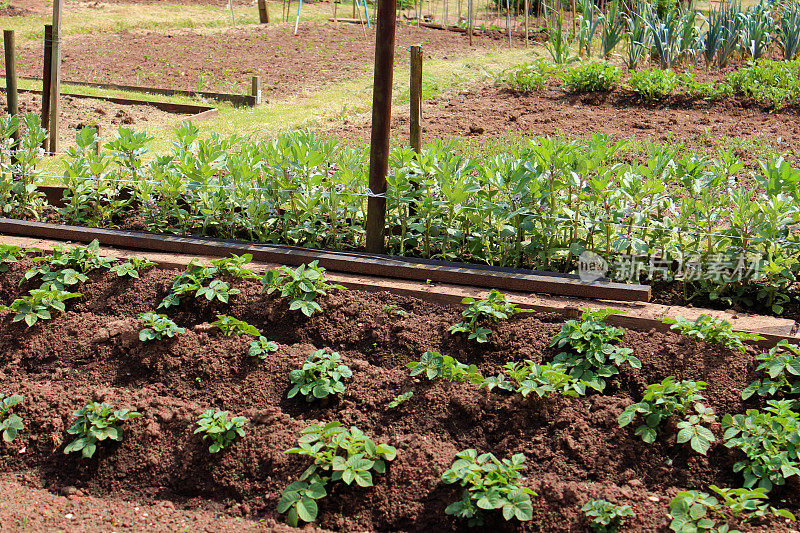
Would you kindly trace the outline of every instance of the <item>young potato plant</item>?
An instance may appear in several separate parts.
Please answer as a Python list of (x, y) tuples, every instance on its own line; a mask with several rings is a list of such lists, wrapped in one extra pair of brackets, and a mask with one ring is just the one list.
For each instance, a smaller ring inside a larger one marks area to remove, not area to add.
[(405, 403), (413, 397), (414, 393), (413, 389), (411, 390), (400, 394), (396, 396), (393, 400), (389, 402), (388, 407), (391, 408), (396, 408)]
[(276, 509), (281, 513), (288, 513), (287, 522), (296, 527), (299, 521), (311, 522), (316, 519), (318, 512), (317, 500), (323, 498), (327, 493), (325, 488), (330, 482), (342, 481), (348, 486), (354, 482), (361, 487), (370, 487), (374, 485), (372, 472), (379, 474), (386, 472), (386, 463), (394, 460), (396, 456), (396, 449), (388, 444), (377, 444), (356, 427), (345, 429), (337, 420), (324, 425), (313, 425), (305, 429), (296, 446), (285, 452), (312, 458), (314, 462), (303, 473), (298, 481), (291, 484), (285, 489)]
[(201, 414), (197, 422), (198, 427), (195, 429), (194, 434), (202, 434), (202, 440), (210, 439), (211, 441), (209, 448), (209, 453), (217, 453), (226, 447), (238, 437), (245, 437), (244, 425), (248, 422), (247, 418), (240, 416), (229, 417), (229, 411), (209, 410)]
[(82, 293), (70, 292), (64, 290), (39, 288), (31, 290), (28, 295), (19, 298), (15, 300), (8, 306), (0, 306), (0, 310), (5, 310), (17, 312), (12, 321), (14, 323), (22, 321), (30, 328), (40, 320), (50, 320), (52, 317), (52, 311), (64, 312), (66, 308), (64, 301), (71, 299), (81, 297)]
[(693, 450), (705, 455), (715, 438), (713, 434), (704, 424), (714, 423), (717, 418), (712, 408), (706, 406), (702, 403), (705, 399), (701, 392), (706, 386), (706, 382), (676, 381), (674, 377), (667, 377), (659, 383), (649, 385), (641, 402), (629, 405), (618, 418), (619, 427), (624, 427), (631, 423), (637, 415), (645, 422), (636, 428), (635, 434), (640, 436), (644, 442), (653, 443), (657, 437), (657, 431), (663, 421), (671, 416), (678, 415), (683, 419), (677, 424), (678, 430), (677, 443), (689, 442)]
[(442, 479), (445, 484), (459, 483), (463, 488), (462, 499), (447, 506), (445, 513), (467, 520), (470, 527), (483, 525), (485, 520), (482, 511), (500, 509), (505, 520), (515, 518), (520, 521), (532, 520), (532, 511), (531, 496), (536, 496), (535, 492), (528, 488), (519, 484), (520, 471), (528, 468), (524, 465), (525, 457), (522, 453), (513, 455), (511, 459), (500, 460), (490, 453), (479, 454), (473, 449), (467, 449), (456, 454), (456, 459), (450, 469), (443, 473)]
[(735, 349), (746, 354), (746, 348), (743, 341), (756, 341), (765, 339), (756, 333), (734, 332), (730, 323), (724, 320), (701, 314), (694, 322), (678, 316), (674, 319), (668, 318), (662, 321), (666, 324), (671, 324), (671, 329), (679, 330), (683, 334), (696, 340), (720, 344), (730, 349)]
[(585, 514), (589, 523), (590, 528), (596, 533), (616, 533), (622, 525), (624, 518), (630, 516), (635, 516), (635, 514), (629, 505), (617, 505), (602, 499), (588, 501), (581, 509)]
[(210, 323), (216, 327), (226, 336), (249, 335), (261, 337), (260, 331), (254, 326), (248, 323), (226, 315), (217, 313), (217, 320)]
[(493, 323), (507, 319), (516, 314), (526, 312), (534, 312), (527, 309), (520, 309), (515, 305), (509, 302), (507, 296), (494, 289), (492, 289), (487, 297), (480, 300), (476, 300), (472, 298), (464, 298), (461, 303), (469, 305), (461, 314), (470, 320), (467, 322), (461, 322), (451, 326), (449, 330), (451, 334), (468, 333), (468, 340), (475, 340), (480, 343), (486, 343), (492, 330), (488, 328), (479, 326), (479, 323)]
[(477, 384), (481, 383), (483, 379), (475, 365), (468, 365), (461, 363), (450, 356), (433, 351), (427, 351), (422, 354), (420, 361), (407, 363), (406, 367), (411, 370), (410, 376), (416, 376), (425, 373), (428, 380), (433, 381), (440, 379), (444, 379), (451, 382), (462, 382), (467, 381)]
[(604, 63), (592, 62), (568, 69), (562, 74), (563, 84), (563, 89), (568, 93), (602, 92), (611, 91), (617, 87), (621, 76), (621, 69), (609, 63)]
[(146, 259), (133, 256), (121, 263), (110, 268), (110, 271), (116, 273), (119, 278), (127, 277), (139, 279), (142, 272), (156, 264)]
[(343, 380), (352, 376), (352, 372), (349, 367), (341, 363), (341, 357), (337, 352), (327, 353), (323, 348), (312, 353), (303, 364), (301, 368), (293, 370), (289, 373), (290, 380), (293, 385), (288, 394), (288, 398), (293, 398), (298, 394), (304, 395), (307, 402), (310, 402), (343, 392), (345, 388)]
[(11, 265), (15, 263), (30, 252), (35, 251), (15, 246), (0, 243), (0, 273), (7, 272)]
[(497, 77), (495, 81), (495, 85), (523, 94), (529, 94), (541, 90), (546, 84), (551, 75), (555, 70), (551, 64), (542, 58), (534, 61), (520, 64), (502, 71)]
[(223, 258), (210, 261), (215, 269), (216, 268), (218, 273), (229, 276), (233, 278), (246, 279), (257, 279), (260, 277), (244, 266), (251, 262), (253, 257), (251, 253), (240, 256), (233, 254), (228, 258)]
[(12, 412), (12, 408), (23, 401), (23, 396), (16, 394), (12, 394), (7, 397), (0, 393), (0, 434), (4, 442), (12, 442), (17, 435), (18, 431), (22, 430), (25, 428), (22, 418)]
[(621, 328), (605, 325), (604, 318), (620, 312), (610, 309), (603, 309), (595, 311), (585, 308), (582, 313), (581, 320), (569, 320), (563, 325), (561, 330), (552, 340), (550, 345), (565, 350), (554, 357), (554, 363), (564, 365), (575, 380), (574, 389), (581, 395), (586, 393), (587, 387), (602, 392), (606, 386), (606, 379), (619, 374), (619, 366), (626, 362), (634, 368), (641, 368), (641, 362), (634, 356), (631, 349), (618, 346), (625, 331)]
[(503, 370), (513, 382), (507, 379), (503, 373), (484, 379), (481, 385), (491, 391), (495, 388), (506, 391), (518, 393), (525, 397), (533, 393), (540, 398), (553, 394), (572, 396), (578, 396), (575, 379), (567, 373), (564, 365), (556, 363), (552, 364), (538, 364), (527, 360), (523, 362), (509, 362), (503, 366)]
[(773, 396), (778, 393), (786, 395), (800, 394), (800, 346), (790, 343), (784, 338), (774, 347), (767, 352), (756, 356), (760, 364), (756, 367), (756, 371), (764, 372), (768, 376), (752, 383), (742, 391), (742, 399), (747, 399), (754, 394), (761, 396)]
[(248, 353), (250, 357), (258, 358), (262, 361), (266, 360), (269, 354), (273, 353), (278, 351), (279, 347), (277, 343), (270, 341), (265, 336), (259, 336), (258, 340), (250, 342)]
[[(696, 491), (680, 491), (670, 502), (671, 530), (676, 533), (697, 533), (702, 532), (739, 533), (737, 529), (732, 529), (726, 522), (731, 519), (745, 525), (754, 518), (760, 518), (768, 516), (776, 516), (795, 522), (795, 516), (787, 510), (773, 507), (768, 504), (767, 489), (723, 488), (711, 485), (712, 490), (722, 497), (722, 502), (717, 498), (704, 492)], [(724, 521), (720, 525), (717, 520)]]
[(775, 485), (784, 485), (787, 478), (800, 474), (800, 415), (792, 409), (794, 402), (787, 400), (768, 400), (764, 410), (748, 409), (745, 414), (725, 415), (721, 421), (724, 431), (723, 439), (727, 448), (737, 448), (745, 454), (746, 459), (735, 463), (733, 468), (735, 472), (742, 472), (744, 479), (744, 486), (748, 488), (756, 486), (769, 490)]
[[(164, 298), (158, 308), (167, 308), (179, 305), (184, 295), (193, 293), (196, 298), (204, 298), (209, 301), (217, 300), (223, 303), (227, 304), (232, 296), (240, 294), (240, 289), (232, 288), (231, 284), (215, 277), (220, 274), (220, 268), (216, 266), (209, 267), (197, 264), (193, 259), (186, 268), (184, 272), (177, 276), (173, 282), (171, 293)], [(239, 262), (234, 258), (228, 259), (216, 260), (217, 264), (221, 261), (228, 261), (235, 265)], [(238, 273), (235, 266), (229, 268)], [(224, 273), (230, 274), (229, 270), (224, 270)]]
[(68, 434), (78, 437), (64, 448), (64, 454), (81, 451), (83, 458), (91, 458), (94, 454), (99, 443), (108, 439), (116, 441), (121, 441), (123, 437), (123, 432), (120, 426), (124, 422), (132, 418), (141, 417), (141, 413), (127, 409), (117, 410), (112, 404), (87, 401), (85, 405), (74, 413), (77, 418), (72, 427), (67, 430)]
[(110, 269), (116, 258), (112, 257), (101, 256), (99, 252), (99, 242), (95, 239), (86, 247), (79, 246), (67, 248), (57, 246), (51, 255), (34, 258), (34, 261), (47, 264), (29, 270), (25, 273), (21, 282), (27, 281), (41, 275), (41, 289), (47, 289), (64, 290), (68, 287), (87, 281), (89, 273), (99, 269)]
[(185, 333), (185, 329), (179, 326), (173, 321), (165, 315), (152, 312), (141, 313), (140, 317), (146, 327), (139, 331), (139, 337), (140, 341), (144, 342), (152, 340), (161, 340), (164, 338), (172, 338), (181, 335)]
[(276, 270), (268, 271), (262, 279), (263, 290), (270, 294), (279, 289), (281, 298), (289, 298), (290, 310), (299, 310), (308, 318), (318, 311), (323, 311), (316, 301), (317, 296), (325, 296), (330, 289), (344, 289), (342, 285), (328, 283), (325, 278), (325, 269), (318, 266), (317, 260), (306, 265), (301, 265), (294, 270), (287, 267), (282, 267)]

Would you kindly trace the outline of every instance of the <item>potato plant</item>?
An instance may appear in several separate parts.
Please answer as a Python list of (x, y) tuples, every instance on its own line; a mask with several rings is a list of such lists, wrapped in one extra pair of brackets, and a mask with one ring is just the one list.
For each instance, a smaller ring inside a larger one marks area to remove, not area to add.
[(110, 271), (116, 273), (119, 278), (127, 277), (139, 279), (142, 272), (157, 264), (144, 258), (134, 257), (129, 258), (123, 262), (110, 268)]
[(603, 309), (594, 311), (587, 308), (582, 311), (581, 320), (569, 320), (563, 325), (561, 330), (551, 341), (550, 345), (564, 350), (554, 358), (554, 363), (563, 365), (575, 380), (574, 390), (583, 396), (588, 388), (603, 392), (606, 386), (606, 379), (619, 374), (619, 366), (626, 362), (634, 368), (642, 368), (639, 359), (632, 355), (633, 351), (618, 345), (624, 333), (624, 329), (604, 324), (604, 319), (619, 312), (609, 309)]
[(226, 336), (249, 335), (261, 337), (260, 331), (253, 325), (230, 316), (218, 313), (216, 316), (217, 320), (210, 323), (216, 327)]
[(735, 533), (739, 530), (732, 529), (727, 523), (731, 518), (742, 524), (746, 524), (753, 519), (774, 516), (793, 521), (795, 517), (789, 510), (772, 507), (768, 502), (767, 489), (729, 488), (721, 488), (711, 484), (711, 489), (721, 497), (722, 501), (708, 493), (693, 490), (680, 492), (670, 501), (670, 529), (676, 533), (693, 533), (704, 532)]
[[(555, 394), (571, 396), (578, 396), (575, 379), (567, 373), (567, 369), (564, 365), (557, 363), (538, 364), (526, 359), (524, 362), (511, 362), (504, 365), (502, 373), (494, 377), (488, 377), (483, 380), (480, 387), (485, 387), (489, 390), (496, 388), (505, 391), (518, 393), (525, 397), (533, 393), (540, 398)], [(512, 380), (507, 379), (507, 375)]]
[(290, 399), (301, 393), (305, 397), (307, 402), (334, 396), (345, 390), (344, 379), (352, 377), (352, 370), (341, 362), (341, 356), (336, 352), (327, 353), (323, 348), (312, 353), (303, 364), (301, 368), (293, 370), (288, 374), (292, 387), (287, 395)]
[(635, 433), (648, 443), (655, 442), (658, 430), (664, 420), (675, 415), (683, 417), (678, 424), (677, 443), (688, 442), (694, 451), (705, 455), (715, 439), (714, 434), (705, 426), (718, 420), (712, 408), (706, 406), (702, 403), (705, 399), (701, 392), (706, 386), (706, 382), (676, 381), (674, 377), (667, 377), (659, 383), (649, 385), (641, 401), (628, 406), (618, 418), (619, 427), (624, 427), (631, 423), (638, 415), (645, 422), (638, 426)]
[(325, 278), (325, 269), (318, 266), (317, 260), (305, 265), (301, 265), (295, 269), (284, 267), (267, 272), (262, 279), (263, 288), (269, 295), (279, 289), (281, 298), (289, 298), (289, 310), (299, 310), (306, 316), (311, 317), (314, 313), (322, 310), (316, 299), (319, 296), (325, 296), (330, 289), (344, 289), (342, 285), (328, 283)]
[[(158, 306), (160, 308), (167, 308), (180, 305), (183, 296), (194, 293), (195, 298), (204, 298), (208, 301), (216, 300), (225, 304), (229, 303), (231, 297), (240, 294), (240, 290), (232, 287), (231, 283), (215, 278), (222, 273), (232, 277), (229, 271), (224, 268), (229, 268), (238, 274), (245, 274), (235, 258), (216, 260), (218, 264), (227, 265), (231, 264), (236, 266), (227, 267), (207, 266), (199, 265), (193, 259), (183, 272), (174, 279), (170, 294), (166, 296)], [(219, 263), (221, 261), (227, 261), (230, 263)]]
[(468, 339), (481, 343), (487, 343), (492, 329), (480, 326), (507, 319), (516, 314), (526, 312), (534, 312), (527, 309), (521, 309), (509, 302), (507, 296), (494, 289), (492, 289), (487, 297), (477, 300), (468, 297), (463, 299), (462, 303), (468, 306), (461, 314), (470, 320), (466, 322), (461, 322), (451, 326), (449, 330), (452, 334), (463, 333), (468, 333)]
[(251, 357), (260, 359), (262, 361), (266, 360), (269, 355), (270, 354), (278, 351), (279, 347), (277, 343), (270, 341), (265, 336), (260, 336), (257, 340), (250, 343), (248, 351), (248, 355)]
[(0, 243), (0, 273), (7, 272), (11, 265), (17, 262), (21, 258), (28, 254), (31, 250), (26, 249), (19, 247)]
[(499, 459), (490, 453), (479, 454), (475, 449), (467, 449), (456, 454), (456, 459), (450, 469), (442, 474), (442, 481), (447, 484), (458, 483), (464, 488), (461, 499), (447, 506), (445, 513), (467, 520), (470, 527), (484, 525), (483, 510), (501, 510), (506, 521), (515, 518), (520, 521), (528, 521), (532, 519), (532, 511), (531, 496), (536, 496), (535, 492), (528, 488), (519, 484), (520, 471), (528, 468), (524, 465), (525, 455), (516, 453), (511, 459)]
[(800, 393), (800, 346), (789, 343), (785, 338), (767, 352), (757, 356), (758, 364), (756, 371), (765, 373), (766, 377), (752, 383), (742, 391), (742, 399), (747, 399), (755, 394), (762, 396), (773, 396), (779, 393), (786, 395), (795, 395)]
[(743, 452), (746, 458), (735, 463), (733, 469), (743, 474), (745, 488), (757, 486), (768, 491), (775, 485), (784, 485), (789, 477), (800, 475), (800, 414), (793, 410), (794, 402), (787, 400), (768, 400), (764, 410), (748, 409), (745, 414), (725, 415), (721, 423), (724, 430), (723, 439), (727, 448), (736, 448)]
[(141, 313), (140, 318), (146, 327), (139, 331), (139, 337), (140, 341), (144, 342), (152, 340), (161, 340), (165, 338), (173, 338), (185, 333), (185, 329), (179, 326), (173, 321), (165, 315), (152, 312)]
[(622, 525), (625, 517), (635, 516), (635, 514), (629, 505), (620, 505), (614, 504), (605, 500), (589, 500), (581, 509), (585, 514), (589, 523), (590, 528), (596, 533), (616, 533)]
[(407, 363), (405, 366), (411, 370), (410, 375), (413, 377), (424, 373), (428, 380), (433, 381), (439, 379), (443, 379), (453, 382), (459, 382), (468, 381), (474, 383), (481, 383), (483, 379), (475, 365), (466, 365), (456, 360), (450, 356), (433, 351), (427, 351), (422, 354), (420, 361)]
[(0, 310), (6, 310), (15, 312), (16, 314), (11, 322), (18, 322), (23, 321), (29, 328), (41, 320), (51, 320), (53, 311), (64, 312), (66, 309), (65, 301), (71, 299), (81, 297), (81, 293), (72, 292), (56, 289), (42, 289), (32, 289), (28, 295), (19, 298), (15, 300), (8, 306), (0, 306)]
[(354, 426), (349, 429), (342, 427), (341, 423), (336, 421), (321, 425), (312, 425), (305, 429), (296, 446), (285, 452), (312, 458), (314, 462), (304, 471), (299, 480), (289, 485), (284, 491), (277, 507), (279, 513), (288, 513), (287, 522), (293, 526), (297, 526), (300, 520), (310, 522), (316, 519), (318, 512), (317, 501), (327, 495), (326, 486), (333, 482), (342, 481), (348, 486), (354, 482), (361, 487), (371, 487), (374, 483), (372, 472), (380, 475), (386, 471), (387, 463), (394, 460), (397, 452), (395, 448), (386, 444), (377, 444), (360, 430)]
[(679, 331), (683, 334), (696, 340), (720, 344), (730, 349), (734, 349), (743, 353), (747, 352), (744, 341), (754, 341), (765, 339), (756, 333), (740, 332), (734, 332), (730, 323), (724, 320), (702, 314), (693, 322), (680, 316), (664, 319), (664, 324), (671, 324), (671, 328)]
[(197, 422), (198, 427), (195, 429), (194, 434), (201, 434), (203, 440), (210, 439), (211, 441), (209, 448), (210, 453), (217, 453), (233, 442), (236, 438), (245, 436), (244, 425), (248, 422), (247, 418), (240, 416), (234, 416), (229, 418), (230, 414), (228, 411), (213, 410), (209, 410), (201, 414)]
[(12, 442), (16, 437), (18, 432), (25, 428), (22, 418), (12, 412), (12, 408), (16, 405), (20, 404), (23, 400), (22, 396), (18, 394), (13, 394), (6, 396), (0, 393), (0, 435), (5, 443)]
[(127, 409), (116, 409), (112, 404), (87, 401), (85, 405), (73, 414), (78, 418), (66, 433), (77, 437), (63, 449), (65, 454), (80, 451), (84, 458), (92, 458), (99, 444), (108, 439), (116, 441), (121, 441), (123, 437), (122, 423), (132, 418), (141, 417), (141, 413)]

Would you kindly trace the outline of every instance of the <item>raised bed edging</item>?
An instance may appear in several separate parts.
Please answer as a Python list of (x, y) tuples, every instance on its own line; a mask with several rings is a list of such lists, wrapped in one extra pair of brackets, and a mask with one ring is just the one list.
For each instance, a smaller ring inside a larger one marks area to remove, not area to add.
[(507, 290), (626, 301), (649, 301), (651, 287), (600, 281), (588, 283), (574, 277), (542, 272), (492, 268), (465, 264), (351, 252), (336, 252), (289, 246), (159, 234), (125, 230), (102, 229), (0, 218), (0, 233), (25, 236), (75, 241), (87, 243), (96, 239), (103, 245), (176, 253), (222, 256), (250, 253), (256, 261), (295, 265), (316, 261), (328, 270), (422, 281), (443, 282)]

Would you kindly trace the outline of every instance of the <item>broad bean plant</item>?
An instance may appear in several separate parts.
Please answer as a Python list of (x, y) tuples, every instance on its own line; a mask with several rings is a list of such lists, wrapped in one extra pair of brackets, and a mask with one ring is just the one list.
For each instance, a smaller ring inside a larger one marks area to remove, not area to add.
[[(682, 157), (670, 146), (655, 146), (643, 163), (619, 162), (626, 145), (599, 134), (582, 141), (546, 137), (532, 138), (523, 147), (486, 158), (464, 156), (447, 143), (433, 144), (418, 154), (403, 146), (392, 150), (387, 192), (387, 249), (392, 254), (569, 272), (575, 270), (581, 253), (594, 252), (610, 264), (609, 277), (639, 281), (653, 269), (628, 267), (625, 258), (635, 257), (641, 266), (663, 265), (653, 272), (670, 280), (676, 273), (668, 265), (700, 263), (732, 266), (686, 284), (687, 300), (699, 293), (747, 304), (756, 302), (780, 314), (800, 268), (800, 171), (780, 157), (764, 160), (756, 171), (747, 170), (732, 152), (722, 151), (715, 156)], [(177, 126), (171, 151), (147, 159), (148, 136), (122, 128), (97, 156), (92, 148), (98, 139), (81, 131), (79, 146), (66, 157), (63, 178), (65, 207), (60, 208), (63, 222), (105, 227), (119, 225), (128, 215), (135, 215), (141, 229), (337, 249), (364, 249), (367, 204), (369, 196), (367, 152), (306, 132), (286, 133), (271, 141), (252, 141), (236, 137), (202, 136), (197, 126), (187, 123)], [(10, 186), (10, 159), (4, 155), (0, 191), (7, 215), (34, 218), (47, 209), (35, 188)], [(7, 146), (14, 122), (0, 128), (0, 145)], [(23, 178), (37, 185), (43, 177)], [(108, 187), (116, 188), (119, 194), (105, 194)]]

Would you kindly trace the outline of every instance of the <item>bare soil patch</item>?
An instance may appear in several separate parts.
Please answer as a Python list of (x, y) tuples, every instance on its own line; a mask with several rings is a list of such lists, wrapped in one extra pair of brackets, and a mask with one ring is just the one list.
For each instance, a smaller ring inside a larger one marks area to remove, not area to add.
[[(356, 78), (370, 71), (374, 62), (375, 30), (368, 30), (366, 36), (359, 25), (332, 24), (302, 24), (296, 37), (287, 26), (255, 26), (203, 32), (186, 31), (167, 33), (139, 33), (125, 32), (65, 38), (62, 50), (63, 60), (62, 72), (64, 79), (190, 90), (243, 93), (250, 89), (250, 76), (261, 75), (263, 89), (268, 97), (281, 96), (310, 91), (330, 83)], [(474, 46), (470, 49), (467, 37), (463, 34), (432, 29), (403, 26), (397, 28), (397, 64), (408, 64), (406, 48), (412, 44), (422, 44), (427, 56), (442, 58), (493, 45), (496, 41), (489, 36), (474, 39)], [(32, 47), (20, 47), (19, 75), (42, 77), (42, 46)]]
[[(119, 104), (100, 99), (68, 96), (62, 96), (60, 101), (61, 109), (61, 117), (59, 137), (61, 147), (75, 146), (75, 134), (85, 126), (100, 125), (102, 139), (110, 138), (119, 127), (123, 126), (138, 130), (145, 130), (179, 121), (191, 116), (187, 114), (170, 113), (150, 105), (129, 105)], [(20, 114), (31, 113), (41, 114), (41, 95), (34, 93), (19, 93), (19, 104)], [(1, 115), (7, 115), (6, 96), (4, 92), (0, 92)]]
[[(582, 139), (596, 133), (608, 134), (617, 139), (636, 137), (662, 143), (699, 137), (707, 147), (714, 148), (719, 136), (736, 137), (762, 137), (784, 150), (800, 150), (800, 126), (797, 109), (772, 112), (747, 98), (733, 97), (714, 102), (673, 97), (661, 104), (649, 106), (640, 103), (630, 91), (618, 90), (610, 93), (566, 94), (560, 89), (559, 82), (552, 80), (545, 89), (532, 95), (521, 95), (491, 86), (475, 86), (423, 104), (423, 132), (427, 140), (463, 136), (477, 136), (496, 137), (512, 132), (528, 135), (544, 135), (567, 134)], [(330, 131), (332, 135), (369, 141), (370, 124), (346, 124)], [(400, 140), (408, 137), (409, 119), (407, 114), (396, 114), (392, 120), (392, 135)], [(746, 160), (755, 155), (742, 152), (739, 156)]]
[[(309, 424), (338, 420), (399, 448), (397, 458), (373, 488), (339, 487), (321, 502), (318, 526), (335, 531), (462, 531), (465, 526), (443, 512), (447, 504), (459, 498), (460, 490), (439, 480), (459, 450), (471, 447), (505, 457), (521, 452), (528, 456), (524, 482), (541, 495), (534, 499), (534, 521), (524, 524), (489, 521), (486, 530), (515, 531), (587, 530), (580, 508), (588, 499), (600, 497), (633, 507), (637, 516), (629, 521), (628, 531), (665, 531), (669, 499), (681, 488), (707, 490), (708, 485), (739, 486), (743, 480), (731, 471), (738, 454), (717, 443), (706, 458), (675, 442), (675, 427), (668, 427), (654, 445), (645, 444), (628, 428), (618, 429), (616, 419), (627, 404), (639, 400), (647, 384), (669, 377), (708, 381), (707, 403), (719, 413), (740, 412), (760, 400), (740, 401), (740, 391), (754, 379), (754, 349), (744, 355), (665, 333), (626, 331), (624, 342), (643, 362), (641, 371), (625, 367), (605, 392), (582, 398), (527, 399), (489, 392), (464, 383), (432, 383), (411, 378), (404, 365), (428, 350), (442, 351), (493, 375), (505, 361), (549, 361), (556, 353), (547, 346), (564, 319), (546, 314), (527, 315), (498, 325), (487, 345), (477, 345), (446, 332), (460, 317), (461, 309), (383, 293), (335, 291), (321, 301), (323, 312), (308, 319), (288, 311), (287, 303), (260, 293), (256, 282), (236, 282), (242, 293), (220, 308), (188, 299), (171, 315), (188, 333), (170, 342), (140, 343), (138, 313), (155, 309), (179, 271), (152, 270), (137, 281), (118, 279), (114, 273), (95, 274), (80, 290), (84, 297), (69, 304), (67, 312), (29, 329), (12, 323), (9, 312), (0, 316), (0, 391), (25, 396), (18, 410), (28, 427), (11, 445), (0, 445), (0, 468), (6, 475), (0, 489), (0, 517), (5, 525), (25, 509), (28, 530), (97, 531), (112, 525), (142, 532), (192, 519), (209, 530), (231, 531), (231, 519), (239, 518), (242, 531), (262, 520), (268, 527), (283, 519), (274, 509), (283, 488), (303, 472), (308, 461), (283, 453)], [(144, 416), (126, 423), (123, 443), (101, 447), (93, 460), (62, 454), (73, 413), (87, 398), (139, 410)], [(341, 397), (324, 407), (286, 398), (289, 372), (319, 346), (338, 351), (355, 373)], [(193, 430), (198, 415), (212, 407), (248, 417), (247, 435), (213, 457)], [(247, 358), (248, 337), (224, 337), (207, 326), (219, 311), (254, 324), (281, 349), (264, 363)], [(34, 263), (26, 258), (0, 277), (0, 302), (8, 303), (20, 294), (19, 279)], [(800, 508), (800, 488), (795, 479), (773, 491), (791, 511)], [(415, 396), (396, 410), (386, 406), (396, 395), (414, 388)], [(782, 522), (757, 523), (756, 530), (786, 531)], [(387, 303), (407, 311), (403, 318), (383, 311)]]

